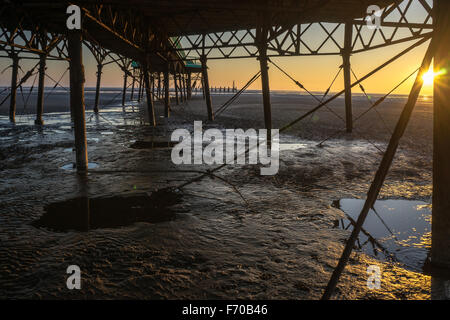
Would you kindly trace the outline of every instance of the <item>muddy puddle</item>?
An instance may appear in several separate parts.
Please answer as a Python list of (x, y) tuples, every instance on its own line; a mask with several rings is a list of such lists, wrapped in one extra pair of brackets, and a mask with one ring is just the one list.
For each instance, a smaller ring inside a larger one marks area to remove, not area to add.
[[(378, 200), (375, 204), (373, 209), (369, 213), (364, 224), (356, 244), (357, 249), (379, 260), (384, 261), (396, 262), (401, 264), (406, 268), (418, 272), (423, 272), (425, 266), (427, 261), (431, 244), (431, 205), (423, 201), (405, 200)], [(339, 220), (335, 222), (335, 227), (351, 231), (357, 219), (364, 204), (364, 200), (358, 199), (342, 199), (332, 204), (346, 213), (347, 218)]]
[(174, 220), (177, 209), (173, 208), (174, 205), (181, 203), (182, 194), (170, 189), (164, 189), (159, 191), (153, 192), (150, 196), (146, 193), (93, 198), (79, 197), (59, 202), (49, 204), (44, 207), (44, 213), (39, 219), (31, 224), (38, 228), (44, 228), (55, 232), (78, 231), (86, 232), (93, 229), (108, 228), (117, 228), (130, 225), (137, 222), (157, 223)]

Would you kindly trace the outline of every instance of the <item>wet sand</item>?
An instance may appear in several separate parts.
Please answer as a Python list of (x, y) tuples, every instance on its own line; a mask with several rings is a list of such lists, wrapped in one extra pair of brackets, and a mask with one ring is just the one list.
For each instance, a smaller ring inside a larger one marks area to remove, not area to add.
[[(229, 185), (218, 179), (205, 178), (182, 189), (183, 196), (174, 220), (155, 223), (139, 222), (119, 228), (101, 228), (84, 232), (77, 231), (57, 232), (32, 225), (43, 215), (45, 205), (82, 196), (93, 198), (144, 193), (171, 186), (176, 186), (199, 174), (178, 171), (211, 169), (204, 165), (180, 167), (170, 163), (170, 148), (147, 149), (130, 147), (137, 141), (149, 141), (154, 135), (164, 140), (176, 128), (192, 128), (193, 120), (206, 119), (206, 107), (199, 94), (187, 103), (176, 106), (173, 98), (171, 117), (164, 120), (162, 104), (156, 103), (158, 128), (148, 127), (146, 110), (135, 103), (123, 108), (117, 105), (102, 108), (99, 117), (90, 112), (92, 97), (87, 95), (87, 125), (89, 161), (98, 165), (84, 178), (60, 167), (74, 162), (73, 139), (69, 113), (62, 111), (44, 114), (45, 127), (39, 128), (32, 125), (33, 115), (18, 116), (16, 125), (9, 124), (6, 116), (0, 116), (0, 196), (0, 298), (127, 298), (150, 299), (319, 299), (350, 233), (332, 226), (345, 214), (332, 205), (333, 201), (345, 198), (364, 198), (381, 157), (379, 149), (384, 150), (405, 100), (402, 95), (387, 100), (378, 108), (383, 120), (373, 111), (356, 123), (355, 133), (338, 135), (318, 148), (317, 143), (344, 127), (341, 119), (325, 108), (281, 135), (281, 143), (298, 143), (299, 149), (282, 151), (279, 174), (260, 177), (258, 165), (228, 166), (217, 173), (237, 187), (247, 201), (248, 206)], [(432, 100), (420, 100), (381, 194), (381, 198), (431, 201)], [(431, 294), (431, 278), (393, 263), (381, 261), (355, 251), (334, 295), (338, 299), (429, 299)], [(210, 126), (221, 128), (263, 128), (262, 97), (250, 93), (244, 95)], [(303, 113), (316, 104), (312, 98), (294, 93), (276, 93), (272, 95), (274, 128), (280, 127)], [(82, 290), (66, 289), (66, 267), (73, 264), (80, 266), (82, 275)], [(366, 268), (372, 264), (381, 265), (383, 281), (380, 290), (368, 290)], [(47, 112), (67, 106), (67, 96), (62, 94), (48, 103)], [(354, 96), (354, 116), (367, 109), (369, 104), (365, 97)], [(229, 98), (230, 94), (212, 94), (215, 110)], [(343, 99), (338, 99), (329, 107), (343, 117)], [(106, 93), (101, 99), (108, 101)]]

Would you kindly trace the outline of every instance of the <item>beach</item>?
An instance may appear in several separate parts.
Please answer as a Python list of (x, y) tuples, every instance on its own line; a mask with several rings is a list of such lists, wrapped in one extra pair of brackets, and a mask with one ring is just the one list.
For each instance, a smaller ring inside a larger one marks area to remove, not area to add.
[[(11, 298), (202, 299), (319, 299), (340, 256), (351, 231), (337, 228), (336, 223), (346, 215), (332, 203), (343, 198), (364, 199), (407, 96), (391, 95), (377, 108), (355, 122), (353, 134), (345, 133), (343, 96), (281, 133), (280, 169), (275, 176), (260, 176), (258, 165), (229, 165), (214, 173), (224, 180), (208, 176), (177, 191), (181, 198), (169, 220), (155, 222), (138, 222), (116, 227), (103, 227), (61, 231), (34, 225), (44, 214), (44, 206), (79, 197), (92, 199), (144, 195), (169, 187), (176, 187), (210, 169), (208, 165), (177, 166), (171, 163), (171, 148), (137, 148), (136, 142), (169, 141), (171, 132), (179, 128), (193, 129), (194, 120), (202, 120), (205, 128), (232, 129), (265, 128), (261, 93), (248, 91), (212, 122), (208, 122), (205, 103), (200, 93), (194, 93), (192, 99), (178, 105), (172, 96), (170, 118), (164, 118), (164, 108), (160, 101), (155, 102), (157, 126), (150, 128), (145, 104), (128, 100), (125, 108), (120, 105), (120, 88), (102, 91), (99, 115), (92, 113), (94, 90), (86, 90), (86, 120), (89, 163), (93, 164), (87, 176), (78, 176), (71, 166), (75, 159), (68, 93), (60, 88), (45, 100), (44, 127), (33, 125), (35, 108), (33, 103), (23, 104), (18, 97), (16, 124), (9, 124), (7, 101), (0, 109), (0, 242), (0, 298)], [(433, 117), (432, 98), (420, 97), (380, 195), (381, 199), (419, 200), (431, 204), (432, 182), (432, 129)], [(430, 276), (397, 262), (382, 260), (357, 250), (353, 253), (336, 291), (335, 299), (429, 299), (432, 295)], [(323, 97), (319, 94), (314, 98), (304, 93), (273, 91), (271, 96), (273, 127), (280, 128), (316, 106)], [(353, 114), (356, 119), (382, 96), (353, 94)], [(66, 267), (77, 264), (81, 270), (82, 290), (66, 290)], [(366, 286), (368, 265), (378, 265), (384, 273), (381, 289), (371, 290)], [(231, 97), (232, 93), (212, 93), (212, 100), (215, 111)], [(33, 92), (28, 101), (37, 100)]]

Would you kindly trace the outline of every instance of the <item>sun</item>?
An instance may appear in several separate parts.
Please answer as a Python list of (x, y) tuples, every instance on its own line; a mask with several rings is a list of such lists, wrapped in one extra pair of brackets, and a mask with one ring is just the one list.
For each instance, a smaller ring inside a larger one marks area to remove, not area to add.
[(432, 85), (434, 80), (435, 74), (433, 70), (430, 70), (423, 74), (422, 78), (424, 83), (424, 85)]
[(446, 71), (447, 70), (443, 69), (437, 72), (434, 72), (433, 67), (430, 67), (430, 68), (426, 73), (422, 75), (422, 78), (424, 85), (433, 85), (434, 81), (434, 79), (438, 76), (446, 73)]

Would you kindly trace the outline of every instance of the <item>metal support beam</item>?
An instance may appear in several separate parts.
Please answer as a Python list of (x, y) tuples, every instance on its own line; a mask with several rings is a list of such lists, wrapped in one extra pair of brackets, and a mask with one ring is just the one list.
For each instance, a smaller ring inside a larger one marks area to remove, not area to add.
[(103, 66), (103, 64), (98, 64), (97, 67), (97, 76), (96, 89), (94, 107), (94, 112), (97, 113), (99, 112), (98, 105), (99, 107), (100, 88), (101, 84), (101, 78)]
[(46, 57), (45, 53), (40, 55), (39, 74), (37, 100), (37, 112), (35, 122), (36, 125), (43, 125), (44, 123), (42, 118), (43, 114), (44, 100), (45, 75), (46, 67)]
[(122, 102), (122, 106), (125, 106), (126, 95), (127, 87), (127, 80), (128, 76), (127, 74), (127, 70), (124, 70), (124, 81), (123, 85)]
[(261, 73), (262, 91), (263, 99), (264, 115), (265, 127), (268, 131), (267, 132), (267, 139), (269, 145), (271, 141), (272, 118), (271, 117), (271, 108), (270, 91), (268, 70), (267, 47), (268, 29), (266, 24), (262, 27), (258, 46), (260, 67)]
[(149, 124), (154, 127), (156, 126), (156, 121), (154, 109), (154, 104), (152, 90), (150, 83), (149, 70), (148, 66), (144, 66), (144, 72), (143, 70), (144, 76), (144, 84), (146, 92), (147, 104), (148, 114), (149, 120)]
[(134, 97), (135, 83), (135, 73), (133, 69), (132, 84), (132, 85), (130, 97), (130, 101), (133, 101)]
[(346, 127), (346, 131), (351, 134), (353, 126), (352, 113), (352, 101), (351, 78), (351, 68), (350, 59), (352, 48), (352, 38), (353, 26), (351, 22), (347, 22), (345, 25), (344, 43), (344, 47), (342, 51), (343, 65), (344, 78), (345, 100)]
[(192, 90), (191, 77), (191, 73), (189, 72), (188, 71), (186, 80), (187, 84), (186, 82), (187, 90), (187, 99), (191, 99), (192, 95)]
[(450, 198), (449, 194), (450, 186), (450, 149), (449, 145), (450, 137), (450, 105), (449, 101), (450, 91), (450, 44), (448, 40), (450, 37), (450, 4), (447, 0), (438, 0), (434, 2), (436, 15), (435, 27), (437, 48), (434, 59), (434, 66), (435, 72), (439, 74), (434, 80), (434, 115), (433, 138), (434, 142), (433, 155), (433, 166), (432, 233), (431, 264), (433, 268), (444, 269), (450, 274)]
[(207, 59), (205, 55), (202, 55), (200, 59), (202, 67), (202, 73), (204, 89), (204, 94), (206, 102), (208, 116), (208, 120), (210, 121), (214, 120), (214, 116), (212, 106), (212, 102), (211, 98), (210, 91), (207, 66)]
[(68, 52), (70, 59), (70, 101), (74, 124), (76, 155), (76, 165), (77, 171), (86, 171), (88, 166), (88, 160), (86, 136), (85, 113), (84, 88), (85, 79), (84, 74), (84, 69), (82, 55), (82, 32), (75, 30), (73, 31), (68, 31)]
[(187, 100), (186, 87), (186, 83), (185, 74), (181, 74), (180, 77), (181, 86), (182, 90), (182, 100), (185, 101)]
[(169, 81), (169, 74), (170, 76), (169, 70), (169, 66), (166, 66), (166, 70), (164, 72), (164, 87), (165, 95), (164, 99), (165, 107), (165, 116), (167, 119), (170, 115), (170, 100)]
[(179, 99), (179, 88), (178, 83), (177, 74), (175, 71), (173, 75), (174, 87), (175, 95), (176, 105), (179, 105), (180, 100)]
[(19, 63), (19, 59), (18, 55), (13, 53), (12, 58), (13, 61), (12, 68), (11, 85), (10, 102), (9, 117), (11, 122), (15, 122), (16, 105), (17, 89), (17, 80)]

